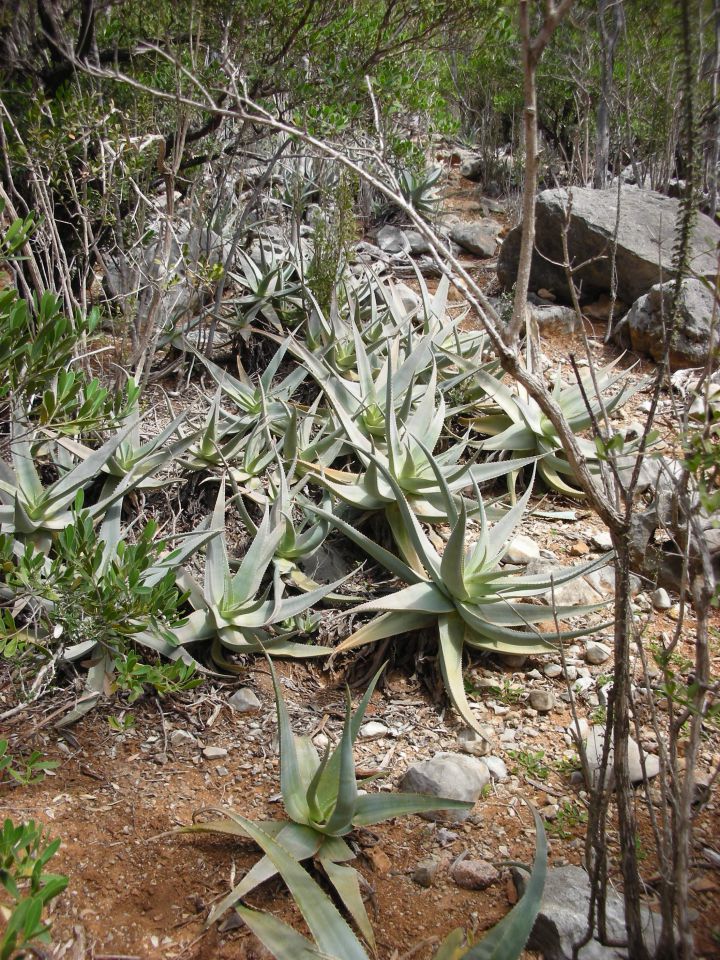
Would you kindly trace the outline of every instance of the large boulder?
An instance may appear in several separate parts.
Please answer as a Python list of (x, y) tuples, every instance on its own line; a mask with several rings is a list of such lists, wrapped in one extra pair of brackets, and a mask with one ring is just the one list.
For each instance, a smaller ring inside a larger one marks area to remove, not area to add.
[[(678, 303), (678, 325), (676, 334), (670, 346), (670, 363), (673, 368), (705, 366), (710, 350), (710, 338), (714, 299), (712, 291), (698, 279), (688, 278), (682, 281)], [(659, 361), (664, 354), (665, 324), (670, 316), (675, 289), (675, 281), (654, 285), (647, 294), (638, 299), (620, 325), (616, 329), (616, 339), (637, 351), (646, 353)]]
[[(652, 191), (624, 190), (620, 193), (621, 205), (616, 257), (617, 297), (626, 303), (633, 303), (654, 285), (673, 276), (673, 249), (680, 202)], [(569, 254), (573, 265), (592, 260), (575, 273), (575, 284), (581, 284), (584, 298), (594, 298), (611, 288), (611, 253), (617, 217), (617, 193), (614, 189), (598, 190), (576, 187), (572, 192), (572, 206), (568, 235)], [(562, 232), (569, 200), (567, 190), (551, 189), (539, 193), (536, 204), (536, 235), (530, 282), (530, 289), (547, 288), (565, 298), (570, 296), (564, 269), (556, 264), (563, 261)], [(717, 246), (720, 241), (720, 227), (702, 213), (697, 219), (691, 244), (690, 267), (696, 275), (714, 278), (717, 272)], [(509, 233), (502, 246), (498, 261), (498, 275), (502, 286), (509, 290), (516, 281), (522, 229), (518, 226)]]

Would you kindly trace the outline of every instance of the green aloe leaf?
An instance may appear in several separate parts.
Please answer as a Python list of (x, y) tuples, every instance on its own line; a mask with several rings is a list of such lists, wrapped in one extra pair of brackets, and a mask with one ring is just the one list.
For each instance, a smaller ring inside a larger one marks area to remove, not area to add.
[(376, 944), (373, 929), (366, 910), (360, 889), (358, 873), (355, 869), (346, 865), (339, 864), (328, 858), (320, 856), (319, 861), (327, 876), (366, 942), (370, 945), (372, 951), (376, 952)]
[(441, 616), (438, 621), (439, 659), (446, 690), (454, 706), (468, 726), (478, 731), (480, 730), (479, 722), (471, 711), (464, 688), (462, 665), (462, 658), (466, 629), (465, 624), (456, 614)]
[(298, 906), (321, 953), (337, 960), (367, 960), (367, 955), (360, 942), (334, 905), (318, 885), (287, 851), (281, 844), (251, 821), (244, 818), (239, 818), (248, 833), (270, 859), (286, 884), (293, 898)]
[(240, 905), (236, 907), (237, 912), (252, 932), (272, 955), (279, 960), (327, 960), (326, 955), (317, 950), (312, 943), (287, 924), (269, 914)]
[(517, 960), (527, 944), (541, 906), (547, 870), (547, 840), (542, 820), (537, 812), (531, 807), (535, 822), (536, 836), (536, 853), (532, 870), (524, 894), (512, 910), (487, 933), (480, 943), (475, 945), (462, 955), (462, 960)]
[(353, 822), (355, 826), (370, 826), (396, 817), (438, 810), (466, 810), (473, 806), (472, 803), (427, 795), (404, 793), (379, 793), (362, 795), (358, 798)]

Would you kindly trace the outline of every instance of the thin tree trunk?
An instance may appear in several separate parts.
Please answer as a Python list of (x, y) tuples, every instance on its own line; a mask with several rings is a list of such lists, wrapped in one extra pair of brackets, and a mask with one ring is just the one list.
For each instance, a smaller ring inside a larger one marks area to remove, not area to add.
[[(595, 166), (593, 180), (593, 186), (597, 189), (602, 189), (606, 184), (607, 171), (609, 163), (610, 141), (610, 105), (614, 85), (613, 78), (615, 50), (624, 22), (623, 0), (598, 0), (597, 13), (598, 26), (601, 40), (601, 87), (596, 120), (596, 135)], [(611, 5), (613, 14), (612, 29), (607, 29), (606, 16)]]

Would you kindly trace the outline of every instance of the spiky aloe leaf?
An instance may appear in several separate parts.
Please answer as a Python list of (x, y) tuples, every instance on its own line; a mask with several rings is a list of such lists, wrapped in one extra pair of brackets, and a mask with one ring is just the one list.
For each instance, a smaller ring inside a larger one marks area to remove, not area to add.
[(323, 956), (337, 960), (367, 960), (367, 955), (360, 942), (334, 905), (317, 884), (280, 843), (251, 821), (238, 817), (250, 836), (263, 850), (285, 882)]

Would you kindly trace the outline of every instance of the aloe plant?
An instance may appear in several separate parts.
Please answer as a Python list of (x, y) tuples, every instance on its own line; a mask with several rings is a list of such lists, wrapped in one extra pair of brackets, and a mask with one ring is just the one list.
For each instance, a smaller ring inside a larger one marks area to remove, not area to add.
[(607, 557), (556, 574), (526, 575), (499, 567), (507, 546), (526, 509), (532, 490), (531, 484), (523, 496), (493, 527), (488, 524), (482, 499), (476, 488), (479, 535), (469, 551), (466, 546), (468, 510), (463, 500), (457, 505), (439, 470), (437, 476), (444, 493), (445, 509), (451, 530), (443, 556), (438, 555), (417, 518), (396, 478), (377, 458), (376, 467), (395, 496), (404, 535), (397, 540), (407, 563), (372, 541), (336, 515), (332, 523), (389, 571), (409, 584), (402, 589), (359, 605), (351, 613), (380, 612), (379, 616), (354, 632), (336, 649), (337, 653), (435, 624), (438, 631), (438, 655), (445, 686), (452, 703), (467, 724), (479, 729), (468, 703), (463, 685), (462, 660), (464, 646), (504, 653), (546, 653), (555, 649), (559, 642), (586, 634), (591, 628), (539, 633), (532, 625), (589, 614), (603, 606), (546, 606), (523, 602), (588, 573), (607, 562)]
[(411, 506), (414, 513), (431, 522), (447, 520), (448, 491), (453, 504), (461, 499), (460, 493), (474, 484), (485, 482), (531, 463), (532, 458), (503, 463), (477, 464), (460, 460), (467, 447), (467, 441), (459, 441), (442, 453), (434, 455), (433, 451), (440, 440), (445, 425), (445, 403), (442, 395), (436, 403), (436, 377), (434, 371), (419, 403), (401, 425), (395, 415), (393, 378), (388, 376), (386, 382), (385, 422), (384, 443), (370, 442), (338, 402), (335, 411), (362, 466), (359, 472), (323, 468), (311, 473), (335, 496), (354, 507), (366, 511), (384, 510), (396, 541), (402, 550), (407, 542), (407, 527), (399, 510), (398, 495)]
[[(131, 473), (137, 478), (135, 489), (151, 489), (175, 482), (174, 478), (158, 478), (156, 473), (171, 464), (190, 447), (196, 437), (195, 432), (170, 440), (178, 432), (185, 418), (184, 413), (173, 419), (161, 432), (143, 444), (140, 431), (141, 417), (136, 407), (125, 419), (120, 429), (131, 428), (115, 451), (102, 466), (100, 472), (107, 477), (100, 497), (110, 496), (121, 481)], [(80, 460), (85, 461), (94, 453), (90, 448), (70, 438), (62, 438), (58, 443)]]
[(246, 483), (262, 475), (274, 456), (269, 432), (265, 417), (260, 417), (253, 428), (246, 421), (224, 414), (220, 406), (221, 394), (218, 390), (203, 428), (191, 436), (192, 443), (187, 446), (186, 454), (180, 461), (184, 468), (191, 472), (209, 472), (230, 471), (236, 482)]
[[(514, 456), (538, 455), (538, 473), (550, 488), (571, 497), (582, 498), (585, 494), (572, 482), (573, 470), (561, 451), (561, 444), (553, 425), (521, 386), (517, 385), (512, 389), (485, 370), (479, 370), (474, 374), (477, 385), (494, 403), (499, 410), (471, 417), (473, 430), (491, 437), (480, 444), (481, 449), (489, 452), (508, 453)], [(595, 372), (595, 382), (589, 372), (582, 375), (582, 385), (566, 385), (558, 375), (551, 393), (575, 434), (587, 428), (601, 416), (603, 406), (608, 413), (622, 406), (643, 384), (622, 386), (602, 402), (598, 395), (612, 390), (615, 385), (626, 379), (624, 373), (613, 373), (617, 360)], [(597, 462), (598, 456), (596, 445), (578, 436), (577, 441), (582, 455), (588, 460)]]
[[(277, 960), (369, 960), (368, 954), (352, 929), (320, 886), (303, 868), (267, 826), (236, 815), (235, 833), (250, 837), (262, 850), (274, 869), (282, 878), (299, 908), (311, 935), (312, 941), (270, 914), (237, 903), (235, 908), (248, 927)], [(541, 906), (547, 868), (547, 841), (541, 818), (533, 808), (536, 833), (536, 854), (525, 891), (516, 905), (474, 945), (468, 948), (464, 946), (464, 933), (458, 927), (443, 942), (432, 960), (519, 960), (530, 935)]]
[[(267, 652), (278, 656), (315, 657), (332, 653), (331, 648), (290, 641), (287, 632), (276, 632), (273, 628), (300, 615), (339, 586), (342, 579), (299, 596), (285, 597), (280, 569), (275, 568), (271, 588), (260, 589), (286, 531), (286, 526), (278, 512), (266, 507), (261, 523), (236, 572), (232, 576), (224, 532), (207, 545), (204, 582), (202, 586), (185, 570), (177, 581), (188, 593), (190, 603), (195, 608), (188, 618), (187, 623), (176, 632), (178, 644), (185, 644), (212, 639), (214, 660), (223, 665), (222, 648), (241, 654)], [(224, 529), (225, 515), (224, 481), (221, 481), (211, 523), (213, 529)]]
[[(300, 906), (311, 893), (313, 880), (296, 862), (312, 858), (317, 860), (368, 944), (375, 950), (374, 934), (361, 896), (357, 872), (346, 864), (356, 856), (343, 839), (357, 827), (373, 825), (398, 816), (441, 809), (468, 810), (469, 803), (426, 795), (403, 793), (359, 793), (353, 758), (353, 746), (371, 697), (383, 668), (377, 672), (356, 710), (352, 713), (349, 690), (346, 695), (346, 716), (341, 739), (332, 753), (327, 750), (321, 759), (309, 738), (294, 736), (275, 671), (270, 662), (276, 699), (280, 748), (280, 783), (285, 810), (291, 821), (264, 821), (256, 824), (233, 812), (227, 819), (201, 823), (185, 829), (192, 831), (214, 832), (251, 838), (267, 850), (264, 838), (271, 837), (273, 852), (276, 845), (295, 861), (290, 873), (298, 883), (290, 887)], [(279, 871), (277, 859), (267, 853), (211, 912), (208, 923), (214, 922), (227, 910)], [(352, 934), (358, 949), (362, 950), (356, 937)], [(349, 952), (342, 955), (344, 960), (353, 955)], [(340, 946), (335, 943), (332, 956)]]
[(440, 200), (437, 185), (443, 171), (442, 166), (437, 166), (419, 173), (407, 168), (402, 170), (397, 178), (403, 198), (412, 206), (417, 213), (426, 218), (434, 216), (438, 211)]
[[(43, 550), (48, 550), (54, 534), (72, 521), (72, 509), (77, 493), (87, 487), (109, 462), (133, 428), (132, 423), (120, 430), (100, 447), (66, 472), (52, 484), (44, 485), (35, 465), (31, 440), (24, 426), (15, 420), (13, 424), (13, 437), (11, 444), (12, 469), (0, 460), (0, 532), (16, 534), (30, 540)], [(131, 471), (110, 492), (88, 510), (93, 517), (101, 515), (113, 502), (120, 499), (140, 481), (140, 476)]]
[(229, 273), (230, 277), (244, 292), (232, 302), (239, 308), (237, 319), (227, 321), (231, 327), (235, 326), (246, 327), (260, 317), (268, 321), (279, 331), (283, 328), (281, 314), (289, 307), (298, 308), (302, 306), (302, 299), (297, 295), (301, 288), (298, 282), (295, 264), (278, 257), (272, 247), (261, 242), (260, 247), (260, 263), (258, 264), (242, 250), (236, 252), (236, 268)]
[(262, 416), (280, 429), (284, 429), (287, 424), (289, 416), (288, 409), (295, 393), (307, 375), (307, 370), (297, 367), (277, 383), (273, 382), (288, 351), (289, 340), (285, 338), (255, 385), (244, 369), (238, 357), (237, 360), (239, 379), (214, 363), (202, 354), (196, 353), (216, 382), (220, 391), (239, 408), (240, 412), (235, 421), (240, 425), (249, 426), (257, 422), (258, 417)]

